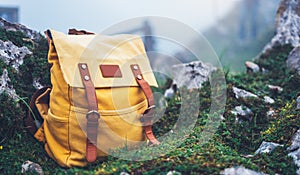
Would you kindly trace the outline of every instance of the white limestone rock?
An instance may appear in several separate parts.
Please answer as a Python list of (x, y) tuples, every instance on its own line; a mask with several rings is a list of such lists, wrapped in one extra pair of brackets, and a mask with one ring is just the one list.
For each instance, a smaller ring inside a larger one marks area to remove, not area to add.
[(250, 92), (236, 87), (232, 87), (232, 89), (234, 93), (236, 98), (239, 99), (255, 98), (258, 98), (258, 96)]
[(279, 146), (284, 146), (276, 143), (271, 142), (267, 142), (263, 141), (259, 148), (255, 151), (255, 154), (268, 153), (272, 152), (275, 148)]
[(212, 72), (217, 70), (216, 68), (209, 64), (204, 63), (200, 61), (194, 61), (196, 62), (192, 62), (184, 64), (175, 65), (172, 67), (172, 71), (174, 75), (174, 80), (176, 83), (178, 88), (182, 87), (186, 87), (189, 89), (198, 89), (202, 87), (202, 83), (208, 81), (209, 77), (210, 76)]

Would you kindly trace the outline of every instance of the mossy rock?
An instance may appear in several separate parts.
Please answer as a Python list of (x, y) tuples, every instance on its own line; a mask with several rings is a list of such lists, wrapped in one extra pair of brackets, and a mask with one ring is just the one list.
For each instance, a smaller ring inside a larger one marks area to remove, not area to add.
[(1, 133), (6, 133), (0, 135), (0, 145), (4, 145), (8, 140), (13, 138), (21, 132), (24, 128), (23, 123), (23, 119), (27, 113), (28, 108), (26, 104), (28, 104), (32, 95), (36, 90), (33, 85), (33, 80), (38, 79), (41, 84), (46, 85), (50, 85), (49, 66), (47, 59), (47, 55), (48, 49), (47, 42), (45, 38), (41, 36), (41, 39), (35, 42), (27, 38), (22, 32), (16, 31), (7, 31), (1, 28), (0, 29), (0, 39), (3, 41), (11, 41), (15, 45), (19, 47), (26, 46), (33, 54), (25, 56), (23, 64), (19, 67), (18, 71), (12, 67), (6, 64), (0, 58), (0, 73), (2, 74), (3, 70), (6, 69), (10, 80), (9, 85), (13, 87), (19, 99), (12, 99), (9, 95), (4, 92), (0, 95), (0, 105), (1, 113), (0, 118), (1, 122), (0, 125), (0, 129)]

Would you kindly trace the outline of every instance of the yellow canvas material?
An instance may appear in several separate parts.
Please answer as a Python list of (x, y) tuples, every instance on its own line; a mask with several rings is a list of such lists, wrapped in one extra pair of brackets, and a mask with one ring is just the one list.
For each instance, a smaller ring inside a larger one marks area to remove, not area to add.
[[(149, 84), (151, 86), (157, 86), (156, 81), (149, 63), (147, 56), (145, 52), (143, 43), (140, 37), (135, 35), (122, 35), (108, 36), (97, 34), (99, 35), (66, 35), (60, 32), (51, 31), (56, 50), (60, 60), (60, 64), (64, 79), (71, 87), (83, 87), (77, 67), (78, 63), (87, 63), (90, 69), (90, 73), (95, 87), (109, 87), (132, 86), (138, 86), (130, 69), (130, 64), (138, 64), (141, 68), (144, 78)], [(99, 65), (107, 65), (105, 64), (113, 65), (117, 65), (120, 67), (122, 74), (126, 75), (125, 77), (112, 79), (108, 78), (103, 78), (99, 69)]]
[[(38, 110), (43, 113), (44, 122), (42, 127), (37, 131), (36, 135), (39, 140), (45, 142), (45, 149), (49, 156), (55, 160), (60, 165), (64, 167), (83, 166), (87, 165), (86, 156), (86, 142), (87, 138), (86, 133), (86, 115), (88, 111), (88, 104), (86, 96), (86, 92), (79, 74), (78, 63), (85, 63), (88, 65), (92, 81), (94, 83), (100, 116), (97, 135), (97, 157), (107, 156), (108, 152), (116, 148), (121, 148), (125, 146), (129, 148), (136, 146), (146, 140), (140, 118), (148, 107), (146, 96), (136, 82), (134, 77), (130, 68), (130, 64), (138, 64), (143, 74), (144, 79), (152, 86), (158, 86), (149, 63), (142, 40), (138, 36), (132, 35), (118, 35), (114, 36), (92, 35), (66, 35), (62, 33), (51, 30), (49, 38), (49, 45), (48, 60), (51, 65), (51, 78), (52, 88), (50, 94), (50, 98), (49, 109), (45, 111), (45, 106), (38, 107)], [(99, 65), (117, 65), (122, 76), (120, 77), (103, 77)]]

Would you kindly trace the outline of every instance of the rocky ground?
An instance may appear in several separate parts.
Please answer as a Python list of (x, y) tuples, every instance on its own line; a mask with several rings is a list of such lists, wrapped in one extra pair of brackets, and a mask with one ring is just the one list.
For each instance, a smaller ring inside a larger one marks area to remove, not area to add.
[[(220, 120), (219, 125), (209, 141), (202, 145), (201, 140), (206, 124), (210, 122), (214, 115), (210, 113), (211, 98), (213, 82), (205, 81), (211, 73), (221, 71), (201, 63), (191, 63), (179, 66), (182, 71), (181, 77), (175, 81), (180, 82), (185, 82), (189, 79), (193, 81), (192, 86), (186, 87), (179, 83), (178, 87), (182, 89), (179, 93), (168, 95), (167, 107), (163, 116), (154, 126), (155, 133), (159, 136), (174, 129), (178, 116), (179, 111), (183, 108), (188, 111), (201, 111), (196, 115), (197, 121), (191, 132), (185, 138), (168, 140), (159, 147), (151, 148), (151, 151), (161, 152), (160, 157), (146, 161), (128, 161), (108, 156), (106, 160), (100, 160), (83, 168), (75, 168), (65, 169), (61, 168), (51, 159), (46, 155), (42, 144), (38, 142), (28, 133), (23, 124), (23, 120), (28, 110), (27, 105), (34, 91), (39, 88), (50, 85), (49, 76), (49, 66), (47, 62), (47, 41), (43, 36), (21, 25), (11, 24), (0, 20), (0, 127), (0, 174), (21, 174), (22, 166), (28, 160), (40, 167), (44, 174), (248, 174), (300, 174), (300, 132), (299, 128), (300, 124), (299, 116), (300, 102), (299, 92), (300, 88), (299, 48), (294, 45), (299, 36), (293, 38), (295, 24), (291, 25), (290, 21), (298, 22), (298, 14), (293, 12), (293, 6), (296, 1), (283, 1), (289, 11), (278, 17), (283, 17), (277, 29), (277, 34), (258, 58), (252, 62), (246, 62), (247, 73), (233, 74), (228, 71), (224, 73), (226, 84), (225, 89), (226, 97), (225, 112), (212, 119)], [(181, 99), (182, 95), (187, 98), (194, 99), (193, 93), (198, 94), (195, 102), (201, 105), (188, 104), (186, 107)], [(136, 155), (145, 157), (150, 156), (151, 152), (146, 147)], [(277, 35), (285, 35), (290, 32), (289, 39)], [(195, 90), (195, 85), (201, 86), (201, 90)], [(126, 154), (126, 150), (121, 149), (119, 153)], [(289, 18), (297, 16), (296, 21)], [(177, 142), (183, 142), (175, 148)], [(291, 32), (287, 31), (292, 25)], [(286, 16), (289, 12), (293, 16)]]

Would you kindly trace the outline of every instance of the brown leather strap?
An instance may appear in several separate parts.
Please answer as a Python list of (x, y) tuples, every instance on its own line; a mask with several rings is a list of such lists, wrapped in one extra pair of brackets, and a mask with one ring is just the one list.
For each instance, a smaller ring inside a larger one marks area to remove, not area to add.
[(147, 138), (151, 143), (155, 144), (159, 144), (160, 142), (157, 140), (152, 131), (152, 121), (154, 113), (155, 106), (154, 103), (154, 99), (152, 91), (150, 86), (146, 80), (144, 80), (144, 79), (139, 66), (138, 64), (133, 64), (132, 66), (131, 64), (131, 69), (134, 75), (137, 82), (141, 88), (145, 95), (147, 99), (148, 103), (148, 109), (146, 110), (141, 118), (142, 123), (143, 122), (145, 134)]
[(69, 29), (68, 34), (71, 35), (92, 35), (96, 33), (94, 33), (83, 30)]
[(82, 81), (85, 88), (88, 105), (88, 111), (90, 111), (86, 114), (87, 122), (87, 133), (86, 154), (86, 158), (88, 162), (93, 162), (96, 160), (97, 156), (97, 146), (96, 148), (97, 142), (98, 122), (99, 117), (100, 119), (100, 115), (98, 111), (98, 104), (94, 85), (91, 79), (87, 64), (83, 63), (79, 63), (78, 66)]

